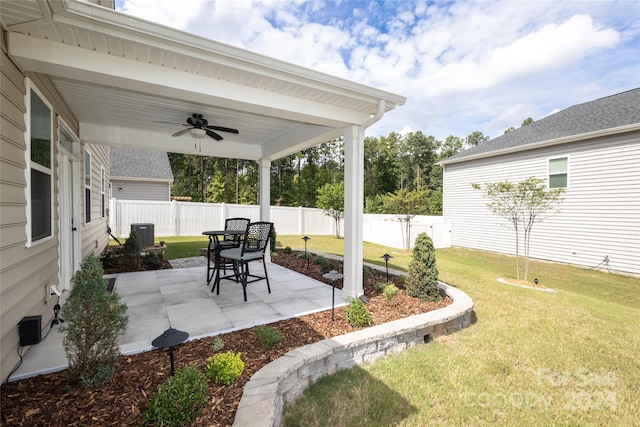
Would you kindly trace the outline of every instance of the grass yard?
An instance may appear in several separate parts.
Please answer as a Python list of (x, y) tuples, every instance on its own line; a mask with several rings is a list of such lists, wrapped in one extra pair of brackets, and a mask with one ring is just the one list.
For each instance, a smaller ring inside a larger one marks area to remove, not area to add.
[[(300, 399), (285, 409), (286, 426), (389, 426), (515, 425), (624, 426), (639, 425), (640, 407), (637, 403), (640, 384), (640, 339), (638, 327), (640, 316), (640, 279), (557, 264), (532, 261), (529, 276), (558, 292), (548, 293), (514, 287), (497, 282), (496, 278), (515, 274), (514, 258), (485, 252), (452, 248), (437, 250), (437, 262), (441, 280), (459, 288), (471, 296), (475, 304), (475, 323), (469, 328), (393, 357), (324, 378), (308, 389)], [(342, 254), (341, 241), (325, 236), (312, 236), (307, 248)], [(365, 258), (379, 257), (385, 251), (384, 247), (368, 247), (365, 243)], [(299, 237), (278, 236), (282, 244), (300, 248)], [(409, 256), (392, 259), (395, 268), (407, 268)], [(323, 246), (322, 239), (335, 240)]]

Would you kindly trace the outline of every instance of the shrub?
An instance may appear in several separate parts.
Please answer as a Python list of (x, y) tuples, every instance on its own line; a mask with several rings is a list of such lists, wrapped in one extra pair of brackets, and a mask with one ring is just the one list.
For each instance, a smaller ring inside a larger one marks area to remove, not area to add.
[(385, 288), (392, 283), (388, 282), (377, 282), (374, 286), (376, 292), (379, 293), (383, 293)]
[(361, 299), (359, 298), (352, 298), (349, 302), (344, 311), (345, 319), (349, 325), (356, 327), (361, 327), (370, 326), (374, 323), (371, 315)]
[(438, 272), (436, 266), (436, 262), (435, 249), (431, 239), (426, 233), (422, 233), (417, 236), (413, 252), (413, 259), (409, 267), (409, 271), (406, 283), (407, 292), (410, 296), (419, 298), (426, 301), (440, 301), (442, 298), (438, 286)]
[(271, 230), (270, 237), (270, 242), (269, 240), (270, 248), (270, 252), (273, 253), (276, 251), (276, 234), (275, 225), (273, 225)]
[(363, 265), (363, 280), (366, 282), (373, 273), (372, 269), (369, 267), (365, 265), (364, 267)]
[(392, 302), (396, 295), (398, 291), (398, 289), (395, 285), (391, 284), (390, 284), (384, 288), (383, 293), (384, 296), (386, 300), (389, 304)]
[(124, 265), (126, 269), (130, 271), (134, 271), (138, 269), (138, 262), (140, 258), (140, 248), (139, 239), (136, 231), (131, 231), (129, 238), (125, 242), (123, 246), (122, 251), (124, 259)]
[(292, 248), (290, 246), (286, 246), (283, 251), (284, 251), (285, 254), (292, 254)]
[(208, 385), (205, 376), (194, 366), (187, 366), (176, 371), (175, 375), (169, 378), (159, 387), (157, 392), (151, 400), (143, 421), (143, 425), (173, 426), (184, 426), (200, 414), (208, 402)]
[(225, 353), (220, 353), (210, 357), (207, 359), (206, 376), (215, 382), (227, 385), (231, 384), (242, 375), (245, 365), (241, 358), (240, 353), (234, 353), (229, 351)]
[(149, 269), (154, 270), (160, 269), (162, 265), (162, 261), (164, 258), (162, 252), (149, 252), (143, 257), (143, 262)]
[(215, 338), (214, 338), (212, 346), (213, 352), (217, 352), (221, 351), (224, 347), (224, 342), (221, 337), (217, 337)]
[(78, 381), (82, 387), (96, 386), (110, 380), (114, 375), (119, 349), (117, 344), (118, 336), (125, 332), (128, 321), (127, 306), (121, 302), (118, 293), (111, 293), (106, 290), (106, 281), (103, 277), (104, 272), (99, 260), (92, 255), (83, 260), (80, 270), (75, 275), (74, 286), (68, 299), (62, 309), (61, 316), (67, 322), (59, 329), (64, 332), (63, 345), (70, 367), (68, 371), (72, 381)]
[(284, 340), (283, 334), (277, 329), (273, 327), (269, 327), (257, 326), (255, 330), (256, 333), (264, 347), (268, 349), (272, 349), (275, 345)]

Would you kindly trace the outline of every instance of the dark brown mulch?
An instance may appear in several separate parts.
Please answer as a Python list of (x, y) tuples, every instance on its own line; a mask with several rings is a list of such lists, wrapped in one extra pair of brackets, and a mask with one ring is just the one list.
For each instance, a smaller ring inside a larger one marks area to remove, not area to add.
[[(146, 353), (120, 357), (116, 374), (111, 382), (94, 389), (79, 389), (69, 383), (65, 371), (5, 384), (1, 388), (1, 425), (12, 426), (112, 426), (137, 425), (143, 419), (149, 400), (159, 385), (168, 378), (170, 367), (167, 350), (155, 350)], [(295, 348), (358, 329), (344, 323), (343, 308), (337, 308), (335, 314), (335, 321), (331, 321), (331, 310), (277, 322), (271, 325), (283, 333), (286, 339), (271, 350), (264, 349), (252, 328), (221, 335), (225, 350), (240, 352), (245, 363), (245, 370), (240, 379), (230, 386), (223, 386), (210, 382), (210, 400), (202, 415), (192, 422), (191, 426), (228, 426), (232, 425), (244, 385), (258, 369)], [(365, 276), (365, 293), (370, 301), (367, 307), (373, 317), (375, 324), (379, 324), (443, 307), (451, 303), (449, 297), (438, 303), (423, 302), (400, 292), (391, 305), (375, 292), (374, 284), (387, 279), (382, 272)], [(185, 343), (175, 348), (176, 369), (187, 365), (194, 365), (204, 371), (207, 357), (212, 355), (213, 337)], [(289, 255), (279, 251), (272, 261), (322, 281), (331, 283), (322, 277), (323, 268), (311, 262), (307, 268), (307, 261), (293, 254)]]

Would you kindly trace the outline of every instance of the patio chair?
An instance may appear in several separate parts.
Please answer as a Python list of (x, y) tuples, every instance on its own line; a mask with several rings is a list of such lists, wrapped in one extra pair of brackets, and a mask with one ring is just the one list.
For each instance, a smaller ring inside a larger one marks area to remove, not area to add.
[[(247, 302), (246, 285), (250, 283), (261, 280), (266, 280), (268, 292), (271, 292), (264, 255), (267, 248), (273, 225), (271, 222), (252, 222), (249, 226), (239, 247), (230, 248), (221, 250), (220, 257), (234, 262), (235, 266), (233, 275), (221, 277), (219, 266), (216, 275), (216, 280), (211, 291), (215, 289), (217, 294), (219, 294), (220, 288), (220, 281), (223, 279), (231, 279), (242, 284), (244, 297), (244, 301)], [(249, 270), (249, 262), (262, 260), (264, 271), (264, 276), (252, 275)], [(249, 280), (250, 277), (254, 279)]]
[[(222, 250), (241, 246), (240, 245), (245, 234), (235, 235), (225, 234), (222, 238), (218, 240), (217, 245), (214, 250), (218, 252)], [(225, 231), (240, 231), (246, 233), (251, 220), (247, 218), (229, 218), (225, 220)], [(221, 257), (217, 260), (223, 268), (224, 275), (228, 267), (232, 266), (232, 262)]]

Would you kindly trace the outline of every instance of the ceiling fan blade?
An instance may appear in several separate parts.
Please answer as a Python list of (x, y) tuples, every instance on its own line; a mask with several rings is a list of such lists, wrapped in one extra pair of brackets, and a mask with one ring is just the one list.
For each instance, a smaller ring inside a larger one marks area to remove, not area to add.
[(227, 128), (225, 127), (215, 126), (210, 125), (205, 127), (208, 129), (211, 129), (220, 131), (225, 132), (237, 134), (239, 133), (237, 129)]
[(162, 123), (175, 125), (180, 126), (190, 126), (190, 125), (183, 123), (172, 122), (164, 121), (153, 120), (152, 123)]
[(173, 134), (172, 133), (172, 137), (176, 137), (181, 135), (189, 131), (192, 128), (185, 128)]
[(216, 140), (219, 141), (223, 139), (223, 137), (216, 133), (208, 129), (205, 129), (207, 135)]

